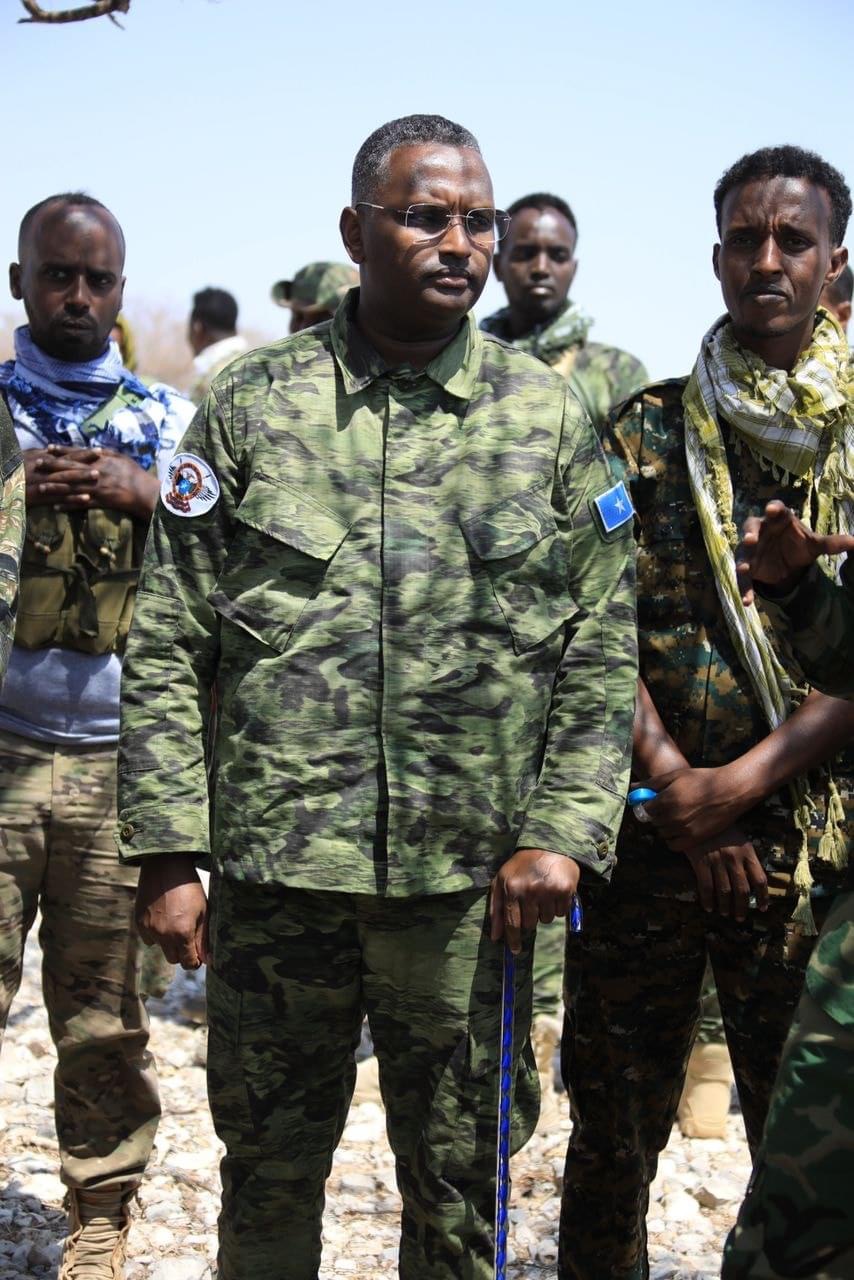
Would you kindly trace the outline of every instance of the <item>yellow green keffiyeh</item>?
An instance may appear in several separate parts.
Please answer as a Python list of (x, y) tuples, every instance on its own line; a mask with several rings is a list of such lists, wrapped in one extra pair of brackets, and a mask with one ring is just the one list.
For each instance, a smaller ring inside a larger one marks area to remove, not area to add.
[[(733, 428), (736, 445), (745, 444), (760, 464), (771, 469), (777, 478), (802, 484), (805, 497), (800, 514), (808, 523), (813, 499), (818, 515), (816, 526), (820, 532), (854, 532), (854, 513), (849, 476), (854, 475), (854, 384), (845, 337), (835, 320), (821, 308), (817, 314), (812, 343), (790, 372), (772, 368), (737, 343), (726, 315), (707, 332), (684, 395), (686, 457), (691, 487), (729, 632), (772, 730), (784, 721), (801, 699), (768, 639), (755, 605), (743, 606), (736, 577), (734, 553), (740, 536), (733, 522), (733, 491), (719, 415)], [(795, 915), (807, 932), (816, 932), (808, 897), (812, 879), (809, 868), (807, 834), (810, 823), (810, 808), (804, 779), (791, 783), (802, 844), (794, 877), (799, 899)], [(847, 862), (847, 847), (840, 830), (841, 802), (831, 780), (828, 798), (827, 819), (818, 854), (839, 866)]]

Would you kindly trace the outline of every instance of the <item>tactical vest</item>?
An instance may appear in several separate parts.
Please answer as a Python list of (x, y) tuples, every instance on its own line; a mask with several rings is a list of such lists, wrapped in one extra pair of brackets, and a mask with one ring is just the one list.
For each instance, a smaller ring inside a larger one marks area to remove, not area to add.
[[(85, 511), (57, 511), (51, 506), (30, 506), (27, 511), (27, 527), (20, 572), (19, 602), (14, 644), (28, 650), (59, 646), (95, 655), (124, 650), (132, 618), (135, 595), (147, 531), (147, 525), (118, 510), (93, 508)], [(113, 397), (80, 427), (83, 436), (91, 435), (104, 426), (121, 407), (140, 403), (143, 397), (122, 385)]]

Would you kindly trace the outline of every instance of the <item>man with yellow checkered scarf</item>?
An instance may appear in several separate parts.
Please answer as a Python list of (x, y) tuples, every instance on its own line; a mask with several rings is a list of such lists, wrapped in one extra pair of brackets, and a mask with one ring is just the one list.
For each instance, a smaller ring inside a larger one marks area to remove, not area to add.
[(843, 477), (854, 449), (851, 377), (847, 343), (836, 321), (817, 305), (822, 288), (842, 271), (848, 254), (841, 246), (852, 206), (842, 175), (816, 155), (788, 145), (746, 155), (722, 177), (714, 194), (719, 236), (713, 259), (728, 313), (706, 333), (691, 377), (646, 387), (617, 411), (606, 430), (606, 448), (631, 494), (637, 516), (640, 685), (635, 725), (633, 776), (659, 794), (638, 816), (627, 815), (617, 845), (618, 866), (607, 894), (589, 893), (584, 935), (569, 937), (567, 960), (569, 1023), (563, 1063), (576, 1119), (566, 1165), (559, 1274), (563, 1280), (643, 1280), (648, 1274), (644, 1218), (659, 1153), (669, 1137), (694, 1036), (706, 963), (714, 973), (750, 1148), (759, 1144), (773, 1082), (816, 932), (847, 875), (850, 820), (854, 817), (854, 759), (834, 760), (854, 735), (854, 707), (792, 681), (760, 606), (744, 606), (736, 579), (735, 554), (743, 518), (778, 496), (821, 533), (853, 528)]

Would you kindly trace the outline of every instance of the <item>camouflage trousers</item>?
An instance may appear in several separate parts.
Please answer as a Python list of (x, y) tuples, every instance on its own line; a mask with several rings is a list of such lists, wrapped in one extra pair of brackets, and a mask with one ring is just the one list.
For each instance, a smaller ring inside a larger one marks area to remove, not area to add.
[(540, 924), (536, 931), (533, 964), (533, 1016), (561, 1017), (563, 1010), (563, 984), (566, 920), (559, 917), (549, 924)]
[(636, 849), (624, 849), (609, 887), (582, 890), (585, 910), (584, 933), (567, 938), (566, 1016), (561, 1065), (575, 1122), (566, 1159), (559, 1248), (560, 1280), (645, 1280), (648, 1274), (645, 1225), (649, 1185), (656, 1173), (658, 1157), (670, 1136), (699, 1019), (707, 960), (714, 975), (749, 1143), (754, 1152), (758, 1146), (782, 1050), (801, 991), (812, 939), (802, 939), (789, 922), (795, 898), (785, 892), (790, 876), (774, 875), (775, 892), (767, 913), (752, 911), (743, 925), (701, 910), (692, 871), (686, 860), (647, 836), (642, 859)]
[[(399, 1271), (402, 1280), (488, 1280), (492, 1277), (502, 950), (485, 933), (486, 895), (482, 890), (401, 900), (235, 883), (214, 876), (211, 897), (212, 961), (208, 969), (208, 1087), (215, 1127), (224, 1144), (218, 1280), (315, 1280), (318, 1274), (324, 1186), (345, 1121), (355, 1081), (354, 1055), (365, 1010), (370, 1020), (397, 1179), (403, 1201)], [(531, 1010), (530, 941), (518, 964), (514, 1150), (532, 1133), (538, 1113), (538, 1082), (528, 1039)]]
[(809, 965), (806, 985), (778, 1075), (762, 1145), (747, 1194), (725, 1252), (722, 1280), (789, 1280), (794, 1277), (809, 1277), (813, 1280), (850, 1280), (854, 1273), (854, 1094), (851, 1069), (854, 1062), (854, 892), (837, 897)]
[(141, 945), (132, 919), (137, 870), (120, 866), (114, 842), (116, 766), (115, 747), (51, 746), (4, 732), (0, 734), (0, 1035), (21, 980), (24, 943), (39, 908), (41, 912), (40, 942), (43, 956), (43, 992), (58, 1060), (55, 1076), (55, 1115), (63, 1179), (69, 1186), (95, 1188), (139, 1181), (151, 1151), (160, 1113), (154, 1064), (148, 1049), (148, 1020), (139, 992)]

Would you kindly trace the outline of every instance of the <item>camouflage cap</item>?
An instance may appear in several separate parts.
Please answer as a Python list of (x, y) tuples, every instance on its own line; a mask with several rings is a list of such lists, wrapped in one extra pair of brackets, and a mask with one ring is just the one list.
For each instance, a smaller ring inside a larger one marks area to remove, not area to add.
[(292, 280), (280, 280), (271, 287), (271, 298), (281, 307), (292, 307), (295, 303), (306, 309), (334, 311), (345, 293), (359, 282), (358, 274), (353, 267), (343, 264), (322, 261), (308, 264), (297, 271)]

